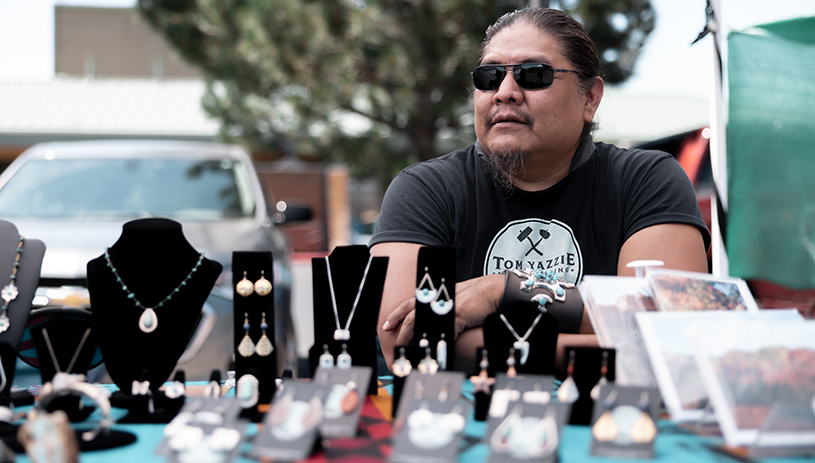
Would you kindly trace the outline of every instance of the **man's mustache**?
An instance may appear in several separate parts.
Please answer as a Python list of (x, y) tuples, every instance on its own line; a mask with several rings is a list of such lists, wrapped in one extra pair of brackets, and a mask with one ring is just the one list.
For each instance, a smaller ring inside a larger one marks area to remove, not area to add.
[[(527, 125), (532, 125), (532, 121), (531, 117), (518, 111), (512, 110), (511, 112), (514, 118), (518, 120)], [(497, 110), (487, 118), (484, 124), (486, 128), (488, 128), (495, 124), (499, 114), (503, 111), (505, 112), (507, 110)], [(501, 120), (506, 120), (506, 117), (502, 117)]]

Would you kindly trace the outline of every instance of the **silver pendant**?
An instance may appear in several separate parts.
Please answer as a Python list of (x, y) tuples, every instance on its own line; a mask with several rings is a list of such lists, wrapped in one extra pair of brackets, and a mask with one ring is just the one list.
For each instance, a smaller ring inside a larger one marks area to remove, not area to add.
[(337, 340), (345, 341), (350, 340), (350, 330), (344, 329), (337, 329), (334, 333), (334, 339)]
[(139, 319), (139, 327), (142, 331), (146, 333), (150, 333), (154, 331), (157, 327), (157, 317), (155, 311), (151, 308), (146, 308), (143, 312)]
[(517, 341), (512, 345), (516, 350), (520, 352), (521, 356), (520, 357), (520, 364), (524, 366), (528, 358), (530, 347), (530, 343), (527, 341)]
[(10, 325), (10, 320), (7, 316), (5, 312), (3, 312), (0, 316), (0, 333), (7, 331)]

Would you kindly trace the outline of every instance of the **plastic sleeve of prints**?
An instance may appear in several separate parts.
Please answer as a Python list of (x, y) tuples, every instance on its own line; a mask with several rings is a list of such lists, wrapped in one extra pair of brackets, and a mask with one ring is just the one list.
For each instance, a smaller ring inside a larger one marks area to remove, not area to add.
[[(565, 301), (561, 302), (556, 300), (546, 304), (546, 309), (557, 321), (562, 333), (575, 334), (579, 332), (584, 309), (582, 299), (577, 287), (565, 289), (566, 294)], [(537, 303), (530, 300), (538, 294), (551, 295), (551, 291), (544, 288), (535, 288), (528, 292), (521, 290), (522, 283), (526, 280), (512, 271), (505, 271), (505, 286), (501, 302), (499, 306), (499, 311), (513, 303), (524, 301), (537, 305)]]

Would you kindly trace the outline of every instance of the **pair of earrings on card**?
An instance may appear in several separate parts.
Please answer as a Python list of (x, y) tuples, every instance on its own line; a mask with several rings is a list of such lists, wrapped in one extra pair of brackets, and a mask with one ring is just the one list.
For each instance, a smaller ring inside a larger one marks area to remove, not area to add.
[[(427, 450), (436, 450), (451, 444), (456, 436), (462, 432), (466, 424), (466, 420), (463, 414), (463, 407), (462, 403), (456, 403), (450, 412), (440, 413), (432, 411), (430, 405), (431, 400), (423, 400), (419, 398), (419, 406), (409, 414), (406, 420), (408, 440), (416, 447)], [(443, 383), (438, 402), (443, 402), (447, 401), (449, 383)], [(416, 380), (416, 394), (421, 394), (421, 382)]]
[(490, 404), (489, 416), (493, 418), (501, 418), (506, 416), (510, 404), (514, 402), (532, 404), (548, 404), (551, 400), (551, 394), (547, 391), (543, 390), (540, 383), (535, 383), (532, 389), (522, 392), (514, 388), (515, 384), (514, 381), (508, 381), (504, 388), (497, 389), (493, 392)]
[(269, 417), (270, 433), (277, 439), (281, 441), (290, 441), (300, 438), (320, 424), (324, 415), (322, 397), (324, 393), (324, 389), (318, 389), (308, 401), (302, 400), (295, 400), (296, 388), (292, 386), (284, 387), (284, 394), (274, 402)]
[(440, 339), (436, 346), (436, 358), (432, 359), (429, 340), (427, 338), (427, 333), (423, 333), (423, 337), (419, 342), (419, 347), (425, 350), (426, 356), (420, 363), (418, 369), (425, 374), (433, 374), (439, 370), (447, 370), (448, 363), (447, 346), (444, 333), (440, 333)]
[[(618, 396), (618, 389), (612, 389), (603, 401), (603, 412), (592, 427), (592, 435), (598, 442), (613, 442), (619, 444), (646, 444), (652, 442), (658, 433), (650, 411), (650, 393), (646, 390), (641, 391), (639, 400), (636, 405), (617, 404)], [(622, 427), (622, 423), (634, 423), (626, 428)]]
[(245, 334), (238, 346), (237, 351), (243, 357), (250, 357), (256, 353), (260, 356), (263, 357), (269, 356), (274, 350), (274, 348), (266, 333), (266, 331), (269, 327), (266, 321), (265, 312), (262, 312), (261, 322), (259, 326), (262, 331), (262, 335), (256, 344), (252, 340), (249, 334), (251, 327), (249, 320), (248, 313), (245, 313), (245, 317), (243, 327)]
[(260, 279), (253, 283), (247, 278), (247, 272), (243, 271), (243, 279), (236, 284), (236, 291), (240, 296), (247, 297), (254, 293), (258, 294), (260, 296), (264, 296), (268, 295), (272, 292), (273, 286), (271, 282), (265, 278), (265, 271), (261, 269), (261, 275)]
[[(569, 361), (567, 367), (567, 377), (563, 382), (559, 388), (557, 394), (559, 400), (564, 403), (574, 403), (579, 399), (580, 395), (576, 383), (573, 378), (575, 359), (575, 350), (569, 351)], [(601, 368), (600, 370), (601, 376), (597, 383), (592, 389), (589, 396), (596, 401), (599, 397), (600, 389), (608, 383), (607, 375), (608, 371), (608, 351), (603, 351)]]
[[(357, 373), (352, 373), (347, 382), (332, 384), (326, 397), (324, 408), (324, 417), (327, 419), (335, 419), (354, 412), (358, 407), (360, 403), (360, 397), (357, 381), (358, 377)], [(328, 372), (324, 371), (319, 379), (320, 383), (324, 384), (328, 382)]]
[(416, 300), (422, 303), (429, 304), (434, 313), (440, 315), (444, 315), (450, 312), (454, 306), (454, 301), (450, 296), (445, 284), (445, 279), (441, 277), (441, 284), (437, 290), (435, 287), (433, 281), (428, 271), (428, 267), (424, 267), (424, 276), (423, 276), (415, 291), (415, 296)]
[(515, 404), (512, 410), (496, 428), (490, 437), (489, 443), (493, 453), (501, 455), (507, 455), (515, 459), (523, 460), (530, 459), (541, 459), (552, 455), (556, 450), (559, 444), (559, 435), (556, 417), (555, 406), (549, 406), (543, 416), (524, 416), (524, 406), (520, 402)]
[[(344, 342), (342, 345), (342, 353), (339, 354), (336, 359), (336, 367), (340, 369), (349, 369), (352, 365), (352, 358), (347, 351), (347, 346)], [(319, 367), (326, 369), (334, 368), (335, 364), (335, 357), (329, 352), (329, 348), (327, 344), (323, 344), (324, 353), (319, 358), (318, 363)]]

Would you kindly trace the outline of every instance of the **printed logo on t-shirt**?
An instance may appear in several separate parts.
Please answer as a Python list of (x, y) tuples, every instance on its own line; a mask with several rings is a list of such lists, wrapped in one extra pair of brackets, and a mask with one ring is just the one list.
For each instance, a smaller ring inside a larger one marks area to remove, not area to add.
[(565, 281), (577, 284), (582, 277), (583, 265), (580, 248), (570, 227), (564, 223), (557, 220), (549, 221), (537, 218), (514, 221), (509, 223), (494, 236), (487, 253), (484, 264), (484, 274), (488, 275), (514, 269), (520, 270), (535, 269), (552, 270)]

